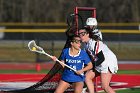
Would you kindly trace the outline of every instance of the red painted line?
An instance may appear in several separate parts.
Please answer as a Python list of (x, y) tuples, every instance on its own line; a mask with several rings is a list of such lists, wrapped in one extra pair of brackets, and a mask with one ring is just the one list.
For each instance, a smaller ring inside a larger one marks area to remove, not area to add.
[(17, 81), (15, 82), (20, 81), (38, 81), (42, 79), (45, 75), (46, 74), (0, 74), (0, 81), (3, 82), (12, 82)]
[[(113, 75), (111, 82), (111, 85), (113, 89), (129, 88), (134, 88), (132, 87), (140, 86), (140, 75), (129, 75), (115, 74), (117, 75)], [(30, 81), (33, 82), (37, 82), (44, 78), (45, 76), (45, 74), (0, 74), (0, 82), (22, 82), (22, 81), (26, 82)], [(103, 89), (100, 88), (100, 80), (99, 76), (97, 81), (98, 87), (98, 91)], [(55, 79), (51, 81), (59, 80), (57, 78), (58, 77), (60, 76), (58, 75), (56, 75), (56, 78), (53, 78)]]

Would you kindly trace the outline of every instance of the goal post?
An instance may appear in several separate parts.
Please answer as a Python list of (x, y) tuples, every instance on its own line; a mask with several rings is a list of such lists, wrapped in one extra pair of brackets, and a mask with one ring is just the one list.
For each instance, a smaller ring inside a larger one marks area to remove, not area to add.
[(76, 24), (75, 22), (76, 25), (77, 31), (78, 34), (78, 29), (83, 26), (85, 25), (87, 18), (91, 17), (96, 18), (96, 8), (90, 7), (76, 7), (75, 6), (74, 11), (75, 16), (76, 14), (75, 19)]

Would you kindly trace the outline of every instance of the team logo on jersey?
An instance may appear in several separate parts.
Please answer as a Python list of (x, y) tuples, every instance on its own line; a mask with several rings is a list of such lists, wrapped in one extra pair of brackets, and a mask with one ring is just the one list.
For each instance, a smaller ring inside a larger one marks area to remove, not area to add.
[(81, 63), (81, 60), (78, 60), (66, 59), (66, 62), (69, 63)]

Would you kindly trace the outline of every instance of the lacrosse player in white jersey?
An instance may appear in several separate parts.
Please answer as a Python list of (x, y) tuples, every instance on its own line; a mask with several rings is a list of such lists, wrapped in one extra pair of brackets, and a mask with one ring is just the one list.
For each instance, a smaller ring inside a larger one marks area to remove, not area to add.
[[(102, 41), (103, 39), (101, 31), (98, 29), (97, 30), (97, 26), (98, 22), (97, 24), (97, 19), (92, 17), (88, 17), (90, 18), (87, 18), (85, 27), (88, 28), (89, 28), (89, 29), (92, 33), (93, 34), (97, 36), (98, 40)], [(86, 93), (87, 88), (84, 86), (82, 93)], [(95, 89), (95, 91), (96, 91), (96, 90)]]
[(90, 70), (87, 72), (86, 73), (86, 77), (85, 82), (89, 91), (89, 93), (94, 93), (94, 89), (93, 78), (97, 77), (95, 76), (100, 76), (101, 78), (101, 86), (104, 91), (108, 93), (115, 93), (115, 92), (109, 85), (110, 82), (113, 74), (117, 73), (118, 68), (118, 64), (116, 56), (107, 46), (107, 45), (102, 42), (98, 37), (98, 36), (93, 33), (89, 28), (85, 27), (79, 30), (79, 35), (82, 41), (85, 45), (84, 47), (87, 52), (92, 60), (93, 66), (94, 66), (92, 70)]

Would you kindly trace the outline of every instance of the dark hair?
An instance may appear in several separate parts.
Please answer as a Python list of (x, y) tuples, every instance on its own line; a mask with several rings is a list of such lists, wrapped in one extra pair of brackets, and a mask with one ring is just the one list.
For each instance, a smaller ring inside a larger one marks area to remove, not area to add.
[(79, 35), (73, 34), (75, 35), (70, 36), (69, 39), (71, 43), (76, 37), (78, 37), (80, 38)]
[(95, 35), (94, 34), (92, 28), (91, 30), (89, 26), (85, 26), (82, 28), (80, 28), (86, 31), (87, 33), (88, 35), (89, 33), (89, 38), (91, 38), (97, 41), (100, 40), (101, 40), (99, 36)]
[(69, 35), (67, 42), (67, 46), (65, 47), (71, 47), (71, 42), (73, 42), (73, 39), (74, 41), (76, 37), (79, 37), (80, 39), (79, 35), (74, 34), (70, 36)]
[(89, 26), (85, 26), (79, 30), (85, 30), (88, 35), (89, 33), (89, 37), (92, 38), (92, 32)]
[(66, 35), (68, 38), (74, 35), (75, 33), (76, 35), (77, 30), (75, 26), (71, 27), (69, 27), (66, 31)]
[(81, 28), (78, 30), (83, 30), (81, 29), (86, 30), (87, 33), (90, 33), (90, 29), (91, 30), (89, 26), (85, 26)]

